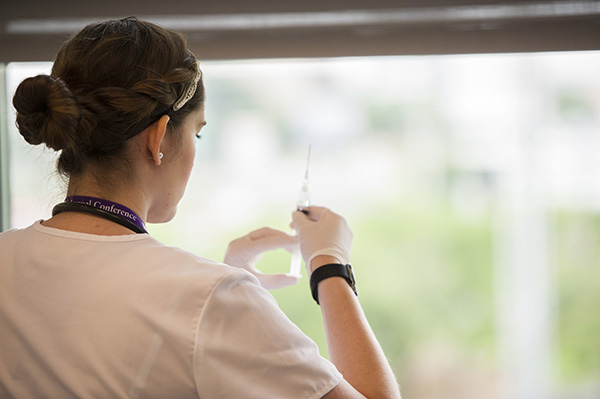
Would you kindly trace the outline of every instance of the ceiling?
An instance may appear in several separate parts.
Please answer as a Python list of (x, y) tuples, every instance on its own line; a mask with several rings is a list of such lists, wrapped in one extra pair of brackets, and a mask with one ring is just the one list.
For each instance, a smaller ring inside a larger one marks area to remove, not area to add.
[(600, 50), (600, 1), (570, 1), (400, 0), (252, 0), (130, 0), (71, 0), (59, 1), (37, 0), (2, 0), (0, 7), (0, 62), (52, 60), (62, 42), (86, 24), (93, 21), (134, 15), (182, 31), (187, 35), (189, 47), (201, 59), (242, 59), (265, 58), (478, 53)]

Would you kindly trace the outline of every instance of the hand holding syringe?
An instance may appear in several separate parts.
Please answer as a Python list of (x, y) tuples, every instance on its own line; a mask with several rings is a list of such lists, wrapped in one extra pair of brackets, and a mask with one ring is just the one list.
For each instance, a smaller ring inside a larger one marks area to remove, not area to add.
[[(311, 197), (309, 187), (309, 165), (311, 149), (310, 145), (307, 157), (305, 173), (300, 192), (298, 194), (296, 205), (298, 211), (307, 213), (306, 208), (310, 207), (311, 203)], [(299, 244), (292, 252), (289, 274), (295, 276), (301, 276), (301, 269), (302, 257)]]
[[(228, 265), (245, 269), (256, 276), (265, 289), (277, 289), (296, 284), (301, 277), (301, 270), (302, 256), (297, 238), (282, 231), (265, 227), (254, 231), (229, 243), (224, 261)], [(267, 251), (279, 249), (284, 248), (290, 250), (292, 256), (289, 273), (271, 274), (264, 273), (257, 269), (255, 265), (263, 253)], [(310, 156), (310, 146), (309, 149), (305, 174), (301, 189), (298, 195), (296, 207), (300, 212), (308, 213), (305, 209), (311, 206), (308, 175), (308, 168)]]

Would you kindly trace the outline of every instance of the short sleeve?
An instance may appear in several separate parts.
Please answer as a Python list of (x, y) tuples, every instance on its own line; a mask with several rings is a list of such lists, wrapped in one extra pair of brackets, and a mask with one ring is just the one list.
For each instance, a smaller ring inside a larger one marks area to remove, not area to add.
[(199, 397), (204, 398), (285, 399), (320, 398), (342, 381), (342, 376), (332, 363), (320, 356), (317, 345), (286, 317), (270, 293), (259, 286), (258, 281), (248, 273), (234, 270), (229, 273), (215, 288), (204, 307), (198, 324), (194, 357), (194, 371)]

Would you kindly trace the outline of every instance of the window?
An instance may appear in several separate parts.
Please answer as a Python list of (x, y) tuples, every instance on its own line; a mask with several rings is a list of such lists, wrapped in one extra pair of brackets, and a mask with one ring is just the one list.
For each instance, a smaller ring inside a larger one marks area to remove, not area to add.
[[(196, 165), (176, 219), (168, 224), (150, 226), (151, 233), (163, 241), (220, 261), (230, 240), (264, 224), (289, 231), (290, 215), (302, 180), (308, 146), (312, 145), (310, 174), (313, 203), (326, 205), (346, 216), (355, 233), (353, 259), (362, 303), (408, 397), (429, 398), (567, 398), (597, 396), (600, 392), (600, 326), (596, 309), (600, 301), (600, 104), (600, 52), (515, 55), (479, 55), (427, 57), (395, 57), (202, 63), (207, 91), (207, 127), (199, 144)], [(22, 228), (36, 219), (48, 217), (51, 207), (62, 199), (64, 186), (53, 172), (54, 153), (27, 146), (13, 128), (10, 133), (13, 226)], [(318, 308), (311, 301), (305, 277), (298, 286), (272, 292), (285, 312), (325, 349), (325, 342)], [(50, 70), (50, 64), (10, 64), (7, 69), (10, 94), (22, 78)], [(271, 272), (287, 269), (290, 255), (277, 251), (263, 258), (262, 268)]]

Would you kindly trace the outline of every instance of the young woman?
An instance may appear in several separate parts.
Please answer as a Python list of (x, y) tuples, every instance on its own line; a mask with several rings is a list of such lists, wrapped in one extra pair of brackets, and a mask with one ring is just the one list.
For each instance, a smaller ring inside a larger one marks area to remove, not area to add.
[[(60, 153), (57, 169), (69, 179), (66, 201), (54, 207), (53, 216), (24, 229), (5, 231), (0, 236), (0, 397), (113, 398), (399, 398), (398, 388), (393, 375), (356, 299), (349, 261), (352, 233), (342, 217), (325, 208), (313, 207), (292, 214), (296, 237), (266, 227), (230, 243), (224, 263), (212, 261), (160, 243), (147, 234), (144, 223), (163, 223), (172, 219), (186, 186), (195, 158), (195, 138), (205, 124), (204, 89), (198, 63), (180, 34), (134, 18), (90, 24), (61, 47), (50, 74), (23, 80), (13, 99), (20, 133), (32, 145), (44, 144)], [(294, 277), (261, 275), (253, 267), (253, 259), (262, 251), (299, 244), (312, 274), (313, 295), (322, 309), (332, 362), (320, 357), (316, 345), (288, 320), (265, 288), (295, 283)]]

